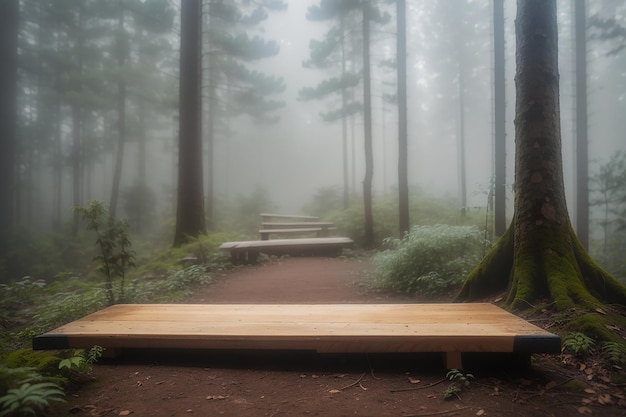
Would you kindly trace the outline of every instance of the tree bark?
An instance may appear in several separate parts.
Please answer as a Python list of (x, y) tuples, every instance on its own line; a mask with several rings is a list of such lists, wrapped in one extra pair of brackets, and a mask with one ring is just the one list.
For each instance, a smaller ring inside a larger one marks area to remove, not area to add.
[(576, 78), (576, 112), (575, 117), (576, 125), (576, 231), (579, 239), (584, 248), (588, 250), (589, 234), (589, 186), (588, 163), (588, 146), (587, 83), (586, 26), (585, 0), (575, 0), (575, 54), (576, 64), (575, 68)]
[(369, 2), (363, 2), (363, 21), (362, 25), (363, 37), (363, 55), (364, 109), (364, 137), (365, 159), (365, 174), (363, 182), (364, 214), (365, 223), (364, 226), (364, 243), (365, 247), (374, 247), (374, 234), (372, 204), (373, 157), (371, 99), (370, 51)]
[(398, 171), (399, 215), (399, 234), (401, 239), (410, 227), (409, 204), (408, 171), (407, 96), (406, 50), (406, 0), (397, 0), (396, 5), (397, 31), (397, 48), (396, 52), (397, 60), (397, 88), (398, 110)]
[(15, 198), (14, 189), (17, 117), (17, 51), (19, 4), (19, 0), (5, 0), (0, 3), (0, 256), (4, 254), (8, 248), (8, 233), (14, 222), (14, 206)]
[(494, 43), (494, 122), (495, 128), (494, 151), (494, 193), (495, 197), (494, 208), (494, 233), (496, 237), (502, 236), (506, 230), (506, 193), (505, 189), (506, 179), (506, 114), (505, 109), (506, 105), (505, 88), (505, 42), (504, 19), (504, 0), (494, 0), (494, 15), (493, 19)]
[(201, 129), (201, 58), (201, 0), (182, 0), (181, 5), (180, 89), (180, 96), (178, 182), (176, 226), (174, 241), (174, 246), (179, 246), (206, 232), (204, 212)]
[(545, 300), (550, 307), (559, 311), (575, 308), (595, 308), (605, 303), (626, 304), (626, 288), (601, 268), (589, 257), (574, 233), (567, 210), (563, 181), (559, 108), (559, 82), (557, 48), (556, 0), (519, 0), (516, 23), (517, 43), (516, 62), (517, 66), (516, 87), (517, 94), (515, 128), (516, 153), (514, 218), (508, 230), (485, 258), (466, 279), (457, 301), (472, 301), (493, 292), (508, 288), (505, 304), (513, 309), (528, 309)]

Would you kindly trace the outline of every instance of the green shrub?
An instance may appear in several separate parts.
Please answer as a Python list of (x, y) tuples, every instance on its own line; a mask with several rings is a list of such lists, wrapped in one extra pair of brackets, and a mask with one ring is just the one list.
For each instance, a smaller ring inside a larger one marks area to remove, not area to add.
[(375, 274), (381, 286), (408, 293), (427, 296), (448, 294), (457, 289), (471, 269), (480, 261), (485, 243), (483, 235), (477, 226), (461, 226), (436, 225), (432, 226), (413, 226), (403, 239), (388, 239), (384, 242), (391, 248), (375, 255), (374, 260), (376, 268)]

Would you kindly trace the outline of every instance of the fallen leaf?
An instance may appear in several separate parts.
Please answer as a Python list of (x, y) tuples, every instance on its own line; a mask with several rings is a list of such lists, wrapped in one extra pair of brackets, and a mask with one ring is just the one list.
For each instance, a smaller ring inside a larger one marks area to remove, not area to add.
[(208, 400), (222, 400), (228, 398), (227, 396), (219, 395), (210, 395), (205, 398)]
[(341, 391), (337, 389), (333, 389), (328, 392), (332, 394), (340, 393)]
[(480, 409), (476, 414), (476, 416), (483, 416), (485, 413), (486, 412), (482, 409)]
[(592, 410), (588, 407), (583, 407), (585, 406), (578, 408), (578, 412), (581, 414), (592, 414)]
[(428, 394), (427, 397), (433, 399), (438, 397), (434, 394)]
[(495, 299), (492, 301), (495, 303), (497, 303), (503, 300), (503, 297), (499, 297)]
[(133, 412), (129, 410), (123, 410), (118, 413), (119, 416), (127, 416), (131, 414)]
[(581, 363), (579, 367), (580, 372), (581, 371), (584, 371), (587, 367), (588, 366), (584, 363)]
[(607, 314), (606, 311), (605, 311), (601, 308), (596, 308), (595, 311), (601, 314), (605, 315)]
[(409, 376), (408, 378), (410, 383), (413, 384), (418, 384), (422, 381), (420, 379), (414, 378), (413, 378)]
[(547, 385), (546, 383), (545, 389), (548, 390), (553, 388), (557, 386), (557, 383), (554, 381), (550, 381)]
[(612, 403), (612, 400), (610, 394), (601, 394), (597, 399), (598, 403), (605, 405), (608, 404)]
[(590, 388), (586, 388), (585, 390), (584, 388), (584, 392), (590, 394), (596, 394), (596, 391), (594, 389)]

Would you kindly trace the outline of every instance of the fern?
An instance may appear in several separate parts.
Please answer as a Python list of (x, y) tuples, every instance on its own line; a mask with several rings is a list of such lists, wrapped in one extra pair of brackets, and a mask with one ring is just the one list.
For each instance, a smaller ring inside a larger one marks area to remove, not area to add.
[(622, 365), (626, 364), (626, 345), (620, 343), (614, 342), (606, 342), (602, 345), (604, 353), (608, 355), (610, 361), (618, 365)]
[(595, 343), (593, 339), (580, 332), (573, 332), (564, 337), (563, 344), (563, 350), (570, 349), (573, 353), (577, 355), (581, 355), (585, 354), (592, 348)]
[(36, 416), (38, 411), (43, 410), (49, 406), (51, 402), (65, 402), (65, 394), (59, 385), (51, 382), (44, 382), (32, 384), (27, 382), (22, 384), (19, 388), (13, 388), (8, 390), (6, 395), (0, 397), (0, 407), (3, 411), (0, 412), (0, 417), (12, 415), (24, 415), (28, 414)]

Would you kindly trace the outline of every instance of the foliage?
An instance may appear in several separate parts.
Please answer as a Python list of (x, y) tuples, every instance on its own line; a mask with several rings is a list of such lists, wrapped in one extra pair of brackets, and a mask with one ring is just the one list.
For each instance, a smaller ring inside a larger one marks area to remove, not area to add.
[(470, 379), (474, 379), (474, 375), (472, 374), (464, 374), (457, 369), (452, 369), (446, 374), (446, 378), (451, 381), (455, 381), (456, 380), (460, 381), (463, 385), (464, 387), (468, 387), (470, 384)]
[(49, 406), (51, 402), (65, 402), (65, 394), (59, 385), (51, 382), (42, 382), (33, 384), (26, 382), (17, 387), (9, 389), (6, 395), (0, 397), (0, 408), (4, 409), (0, 413), (0, 417), (7, 416), (31, 415), (36, 416), (40, 410), (43, 410)]
[(103, 308), (104, 290), (97, 288), (89, 291), (83, 291), (77, 290), (69, 292), (57, 292), (50, 296), (45, 302), (38, 305), (35, 311), (33, 329), (36, 334), (41, 330), (45, 331), (71, 321), (75, 320), (100, 309)]
[[(128, 225), (122, 221), (116, 220), (110, 215), (104, 202), (96, 200), (90, 200), (87, 207), (79, 207), (75, 208), (87, 222), (87, 228), (94, 231), (97, 236), (96, 243), (100, 250), (100, 254), (93, 259), (99, 263), (97, 267), (105, 276), (105, 290), (108, 302), (112, 306), (116, 301), (124, 300), (124, 287), (127, 268), (134, 266), (134, 252), (130, 249), (131, 245), (128, 234)], [(120, 281), (118, 298), (114, 295), (113, 284), (117, 277)]]
[(40, 279), (34, 280), (29, 276), (25, 276), (21, 280), (8, 284), (0, 284), (0, 309), (3, 310), (7, 309), (11, 305), (16, 305), (32, 303), (35, 299), (40, 296), (47, 285), (45, 281)]
[(443, 396), (444, 399), (451, 399), (454, 395), (459, 399), (459, 394), (463, 388), (468, 388), (470, 385), (470, 380), (475, 378), (473, 374), (464, 374), (457, 369), (451, 369), (446, 375), (446, 379), (453, 381), (459, 381), (462, 385), (459, 387), (454, 383), (448, 386), (448, 388), (444, 391)]
[(608, 356), (610, 361), (617, 365), (626, 365), (626, 346), (624, 343), (612, 342), (605, 342), (602, 346), (604, 353)]
[(447, 294), (458, 288), (465, 276), (480, 260), (484, 243), (484, 236), (476, 226), (458, 226), (436, 225), (434, 226), (413, 226), (403, 239), (387, 239), (386, 244), (391, 248), (375, 255), (374, 260), (376, 267), (375, 273), (379, 281), (380, 285), (408, 293), (422, 295), (440, 295)]
[(73, 352), (73, 356), (63, 359), (59, 363), (59, 369), (68, 369), (70, 370), (75, 369), (81, 372), (87, 371), (92, 364), (96, 363), (103, 353), (104, 349), (102, 346), (95, 345), (88, 351), (80, 349)]
[(42, 377), (33, 367), (20, 367), (14, 368), (4, 365), (0, 365), (0, 393), (5, 393), (13, 384), (19, 383), (40, 381)]
[(574, 354), (581, 355), (588, 353), (595, 343), (593, 339), (580, 332), (572, 332), (564, 337), (562, 346), (562, 350), (570, 349)]
[[(453, 200), (446, 198), (437, 198), (427, 195), (418, 189), (412, 191), (412, 196), (410, 200), (410, 218), (412, 224), (428, 225), (443, 224), (470, 224), (480, 226), (484, 225), (484, 219), (478, 210), (466, 213), (464, 217), (460, 217), (460, 211), (457, 204)], [(374, 242), (380, 246), (387, 237), (398, 236), (398, 204), (397, 193), (394, 192), (383, 198), (376, 199), (373, 205), (374, 227)], [(353, 239), (358, 247), (364, 245), (364, 225), (363, 202), (355, 200), (350, 203), (350, 208), (329, 213), (324, 218), (335, 223), (340, 228), (340, 233)]]
[(193, 265), (184, 269), (172, 270), (168, 271), (167, 278), (164, 283), (163, 288), (168, 291), (173, 291), (183, 289), (198, 284), (207, 284), (211, 282), (211, 277), (206, 272), (206, 268), (201, 265)]

